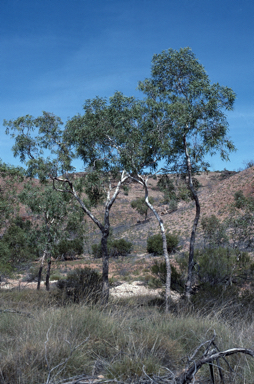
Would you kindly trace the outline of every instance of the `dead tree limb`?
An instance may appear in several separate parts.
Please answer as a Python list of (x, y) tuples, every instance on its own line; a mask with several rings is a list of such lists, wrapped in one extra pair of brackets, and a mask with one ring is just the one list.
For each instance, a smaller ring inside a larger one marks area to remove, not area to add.
[[(206, 356), (203, 355), (200, 359), (192, 363), (185, 371), (180, 374), (180, 376), (176, 377), (176, 383), (179, 384), (190, 384), (194, 378), (196, 374), (204, 364), (213, 364), (214, 360), (215, 361), (217, 362), (220, 358), (226, 358), (226, 357), (234, 354), (241, 353), (254, 357), (254, 350), (250, 349), (242, 348), (233, 348), (224, 351), (218, 352), (214, 349), (209, 352)], [(217, 367), (219, 367), (218, 365), (217, 363)]]
[(10, 309), (0, 309), (0, 313), (10, 313), (17, 314), (23, 316), (25, 316), (33, 318), (35, 317), (30, 313), (23, 312), (18, 310)]

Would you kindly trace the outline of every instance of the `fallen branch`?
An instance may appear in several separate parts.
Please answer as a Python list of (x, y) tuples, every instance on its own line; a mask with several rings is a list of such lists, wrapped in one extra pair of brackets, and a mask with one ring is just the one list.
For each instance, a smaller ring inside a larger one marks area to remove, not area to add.
[[(254, 357), (254, 350), (250, 349), (242, 348), (234, 348), (218, 352), (214, 349), (209, 352), (205, 355), (202, 356), (199, 360), (195, 361), (183, 372), (179, 376), (174, 379), (177, 384), (190, 384), (194, 378), (196, 374), (204, 364), (210, 364), (210, 368), (212, 383), (214, 382), (213, 369), (215, 367), (217, 367), (219, 371), (220, 377), (222, 384), (224, 380), (223, 377), (221, 367), (219, 363), (219, 359), (221, 358), (225, 359), (226, 357), (234, 354), (241, 353), (249, 355)], [(216, 364), (213, 363), (216, 361)]]
[(0, 309), (0, 313), (12, 313), (17, 314), (22, 316), (26, 316), (29, 317), (34, 318), (34, 316), (32, 314), (23, 312), (21, 311), (10, 309)]

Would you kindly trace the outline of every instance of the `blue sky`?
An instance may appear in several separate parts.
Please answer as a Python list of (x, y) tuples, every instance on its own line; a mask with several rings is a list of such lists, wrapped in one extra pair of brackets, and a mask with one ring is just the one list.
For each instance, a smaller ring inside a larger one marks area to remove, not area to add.
[(232, 88), (237, 94), (234, 111), (228, 114), (229, 134), (239, 151), (230, 155), (231, 161), (227, 163), (220, 161), (219, 156), (214, 156), (211, 160), (211, 170), (224, 169), (237, 170), (244, 166), (242, 162), (254, 159), (254, 1), (252, 0), (62, 0), (0, 0), (0, 127), (1, 131), (0, 150), (0, 157), (4, 162), (17, 165), (19, 159), (14, 159), (11, 150), (13, 143), (2, 125), (3, 119), (12, 119), (28, 114), (39, 116), (43, 110), (53, 113), (61, 117), (63, 121), (77, 113), (82, 113), (82, 106), (85, 100), (96, 96), (109, 97), (117, 90), (128, 96), (143, 97), (136, 89), (137, 83), (150, 75), (151, 61), (153, 54), (169, 48), (177, 49), (189, 46), (204, 66), (211, 80)]

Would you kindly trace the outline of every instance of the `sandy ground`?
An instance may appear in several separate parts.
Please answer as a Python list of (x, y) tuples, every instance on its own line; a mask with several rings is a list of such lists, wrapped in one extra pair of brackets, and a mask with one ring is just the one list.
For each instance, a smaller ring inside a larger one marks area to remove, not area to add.
[[(142, 281), (135, 281), (131, 283), (121, 282), (118, 286), (110, 288), (110, 295), (117, 298), (128, 298), (138, 296), (149, 296), (152, 298), (161, 297), (160, 294), (163, 289), (150, 289), (146, 287)], [(0, 282), (0, 289), (19, 289), (17, 290), (26, 289), (37, 289), (37, 282), (31, 282), (29, 283), (16, 280), (9, 279), (4, 282)], [(171, 293), (171, 297), (173, 301), (178, 301), (180, 298), (180, 294), (176, 292), (172, 291)], [(51, 281), (50, 284), (51, 288), (56, 285), (57, 281)], [(45, 291), (45, 285), (43, 281), (41, 284), (41, 289)]]

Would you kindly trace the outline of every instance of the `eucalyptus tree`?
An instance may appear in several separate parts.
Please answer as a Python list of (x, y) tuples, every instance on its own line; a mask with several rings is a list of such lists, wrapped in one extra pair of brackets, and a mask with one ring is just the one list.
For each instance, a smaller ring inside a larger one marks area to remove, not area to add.
[[(167, 240), (163, 221), (159, 214), (153, 205), (149, 193), (148, 181), (151, 174), (155, 175), (159, 171), (159, 162), (165, 154), (169, 154), (171, 150), (168, 145), (168, 135), (162, 123), (163, 115), (160, 110), (160, 106), (153, 103), (140, 101), (132, 97), (125, 97), (121, 92), (117, 92), (110, 98), (109, 109), (109, 114), (111, 121), (107, 134), (108, 141), (115, 149), (114, 154), (118, 156), (121, 167), (125, 169), (131, 180), (140, 184), (144, 189), (144, 199), (147, 206), (153, 213), (158, 221), (163, 242), (163, 253), (165, 258), (167, 273), (166, 281), (165, 310), (169, 312), (170, 299), (171, 269), (169, 256), (167, 248)], [(160, 131), (160, 135), (158, 135), (157, 127)], [(166, 147), (163, 143), (167, 143)]]
[(4, 230), (7, 228), (9, 220), (14, 217), (18, 215), (19, 211), (19, 206), (17, 196), (17, 188), (20, 182), (22, 182), (24, 178), (24, 170), (20, 167), (16, 167), (8, 165), (4, 163), (0, 160), (0, 230)]
[[(107, 242), (110, 226), (110, 210), (116, 199), (124, 182), (128, 177), (124, 169), (119, 169), (119, 161), (108, 137), (108, 129), (112, 122), (109, 118), (109, 113), (106, 100), (98, 98), (92, 101), (88, 100), (84, 106), (84, 115), (78, 115), (69, 120), (63, 129), (63, 123), (60, 118), (51, 113), (43, 112), (42, 116), (35, 118), (29, 115), (12, 120), (4, 122), (7, 133), (12, 132), (12, 137), (16, 140), (13, 148), (14, 156), (20, 156), (20, 160), (26, 163), (26, 174), (30, 177), (37, 177), (44, 183), (49, 177), (52, 181), (53, 189), (62, 194), (62, 200), (68, 193), (75, 199), (81, 209), (100, 229), (102, 236), (101, 240), (103, 259), (103, 276), (102, 303), (107, 303), (109, 295), (109, 285), (108, 278), (109, 256), (107, 250)], [(72, 162), (76, 158), (82, 160), (86, 171), (78, 175), (73, 174), (74, 169)], [(102, 222), (91, 208), (97, 207), (99, 203), (104, 203), (104, 215)]]
[[(37, 183), (33, 180), (26, 180), (26, 182), (23, 189), (19, 196), (20, 201), (28, 207), (37, 224), (34, 229), (37, 233), (37, 246), (41, 254), (37, 288), (39, 291), (43, 267), (46, 259), (48, 266), (46, 276), (46, 289), (49, 290), (49, 283), (51, 263), (52, 256), (57, 256), (57, 245), (65, 239), (73, 235), (73, 231), (81, 237), (80, 239), (82, 242), (82, 229), (83, 225), (82, 221), (83, 217), (77, 209), (75, 205), (71, 203), (71, 195), (67, 193), (61, 195), (51, 187), (52, 182)], [(73, 220), (75, 220), (75, 228), (71, 228)]]
[[(177, 171), (179, 164), (183, 165), (188, 175), (188, 185), (196, 206), (196, 212), (190, 239), (188, 274), (186, 285), (186, 297), (190, 298), (194, 260), (194, 251), (196, 230), (200, 216), (200, 205), (198, 195), (193, 185), (193, 174), (196, 169), (201, 170), (207, 168), (206, 155), (213, 155), (218, 151), (223, 160), (228, 160), (228, 153), (236, 148), (227, 136), (228, 126), (226, 112), (232, 110), (236, 95), (231, 88), (217, 84), (212, 84), (204, 68), (189, 47), (178, 50), (169, 49), (153, 56), (152, 62), (151, 77), (139, 83), (139, 89), (147, 96), (147, 102), (158, 106), (162, 115), (160, 126), (156, 127), (158, 136), (162, 138), (163, 143), (168, 137), (171, 150), (170, 155), (165, 154), (168, 166)], [(162, 137), (161, 131), (167, 129), (168, 135)]]
[[(24, 170), (20, 167), (15, 167), (5, 164), (0, 159), (0, 267), (1, 273), (6, 272), (11, 272), (20, 259), (24, 259), (26, 255), (28, 256), (29, 241), (27, 236), (25, 236), (25, 231), (20, 227), (19, 213), (20, 209), (18, 197), (18, 188), (24, 177)], [(20, 252), (20, 247), (25, 245), (27, 251)]]

